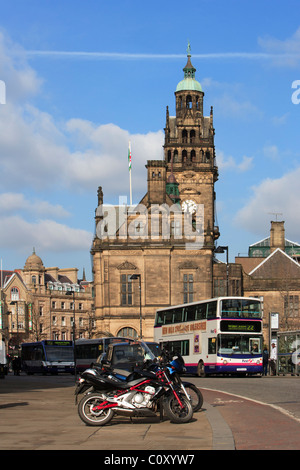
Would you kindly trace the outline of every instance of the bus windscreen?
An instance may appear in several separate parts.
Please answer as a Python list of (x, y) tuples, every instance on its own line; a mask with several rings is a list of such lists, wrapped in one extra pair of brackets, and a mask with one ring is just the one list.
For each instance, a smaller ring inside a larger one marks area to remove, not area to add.
[(221, 318), (261, 318), (261, 314), (260, 301), (253, 299), (238, 299), (231, 298), (227, 299), (223, 299), (221, 302)]
[(73, 349), (72, 347), (54, 346), (45, 345), (46, 354), (47, 360), (51, 362), (60, 361), (65, 362), (63, 361), (69, 362), (74, 360), (74, 356)]

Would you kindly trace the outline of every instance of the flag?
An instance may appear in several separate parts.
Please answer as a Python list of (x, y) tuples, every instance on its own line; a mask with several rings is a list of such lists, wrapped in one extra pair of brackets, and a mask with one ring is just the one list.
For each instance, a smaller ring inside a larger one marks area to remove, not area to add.
[(129, 141), (128, 156), (128, 161), (129, 171), (131, 171), (131, 145)]

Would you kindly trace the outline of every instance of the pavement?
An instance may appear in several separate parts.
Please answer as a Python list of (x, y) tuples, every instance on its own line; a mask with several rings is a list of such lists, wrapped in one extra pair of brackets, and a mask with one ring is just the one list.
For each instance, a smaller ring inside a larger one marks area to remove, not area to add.
[[(101, 427), (86, 426), (79, 418), (74, 397), (74, 377), (13, 376), (9, 374), (5, 379), (0, 380), (0, 450), (88, 450), (119, 451), (119, 453), (103, 452), (102, 456), (120, 455), (122, 451), (143, 451), (143, 455), (157, 453), (164, 454), (168, 451), (179, 454), (204, 450), (264, 449), (283, 448), (288, 444), (293, 449), (299, 449), (300, 435), (300, 423), (278, 411), (247, 399), (239, 398), (221, 392), (203, 389), (204, 401), (202, 409), (195, 413), (191, 422), (184, 424), (173, 424), (166, 417), (161, 423), (158, 418), (129, 418), (116, 415), (108, 425)], [(267, 430), (269, 438), (265, 446), (264, 442), (264, 434)], [(283, 440), (278, 438), (278, 429), (285, 435)], [(270, 436), (270, 430), (275, 431)]]

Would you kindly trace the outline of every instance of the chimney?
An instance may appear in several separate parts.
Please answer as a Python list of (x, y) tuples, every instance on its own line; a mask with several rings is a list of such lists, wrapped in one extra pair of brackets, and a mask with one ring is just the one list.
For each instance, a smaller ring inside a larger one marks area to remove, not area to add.
[(166, 165), (165, 161), (157, 160), (148, 160), (146, 167), (148, 171), (148, 205), (155, 204), (162, 204), (166, 202)]
[(270, 252), (272, 253), (278, 248), (280, 248), (283, 252), (285, 249), (285, 236), (284, 221), (271, 221), (270, 240)]

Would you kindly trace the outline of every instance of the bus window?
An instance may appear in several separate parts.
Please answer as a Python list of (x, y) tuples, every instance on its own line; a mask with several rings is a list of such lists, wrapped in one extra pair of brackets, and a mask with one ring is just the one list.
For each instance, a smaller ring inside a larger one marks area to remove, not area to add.
[(217, 342), (215, 337), (213, 338), (208, 338), (208, 354), (216, 354), (216, 346)]
[(173, 309), (173, 319), (172, 323), (180, 323), (184, 321), (184, 315), (182, 315), (186, 312), (184, 312), (184, 308)]
[(170, 341), (163, 343), (160, 344), (162, 350), (165, 345), (169, 351), (173, 351), (171, 352), (175, 354), (173, 355), (179, 354), (182, 356), (188, 356), (189, 354), (189, 340), (185, 339), (187, 340)]
[(211, 302), (208, 302), (207, 305), (207, 319), (211, 319), (216, 318), (217, 302), (215, 301)]
[(164, 316), (164, 323), (162, 324), (171, 324), (173, 321), (173, 310), (171, 309), (172, 310), (165, 311)]
[(249, 300), (241, 300), (241, 303), (242, 317), (253, 318), (261, 318), (260, 303), (261, 302)]
[(33, 359), (36, 360), (45, 360), (45, 357), (44, 356), (42, 347), (36, 347), (34, 351), (34, 355)]
[(261, 355), (261, 346), (262, 342), (261, 337), (252, 338), (248, 336), (244, 335), (219, 335), (218, 339), (219, 343), (219, 353), (231, 355), (236, 354), (254, 354)]
[(193, 321), (195, 320), (196, 310), (197, 305), (191, 305), (185, 308), (185, 321)]
[(155, 322), (155, 326), (160, 326), (164, 324), (163, 317), (164, 319), (164, 312), (157, 312)]
[(202, 320), (206, 319), (206, 310), (207, 304), (205, 303), (201, 304), (196, 305), (195, 320)]
[(220, 315), (224, 318), (236, 318), (240, 317), (240, 300), (234, 299), (227, 299), (222, 301), (222, 315)]
[(171, 324), (173, 320), (173, 309), (169, 309), (171, 310), (168, 310), (157, 312), (156, 320), (155, 322), (155, 326), (160, 326), (168, 324)]
[(222, 302), (222, 312), (221, 314), (222, 318), (261, 318), (260, 303), (258, 300), (246, 299), (223, 299)]

